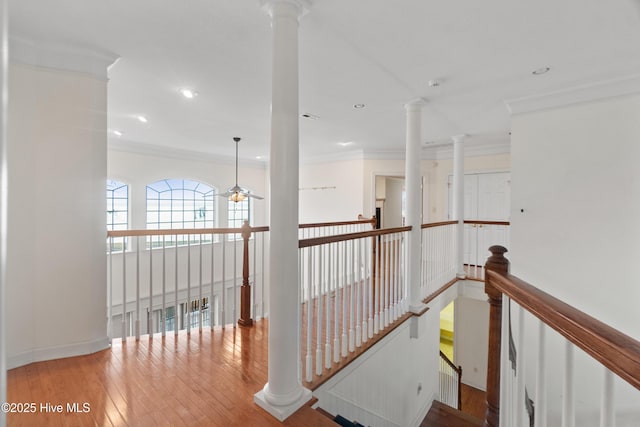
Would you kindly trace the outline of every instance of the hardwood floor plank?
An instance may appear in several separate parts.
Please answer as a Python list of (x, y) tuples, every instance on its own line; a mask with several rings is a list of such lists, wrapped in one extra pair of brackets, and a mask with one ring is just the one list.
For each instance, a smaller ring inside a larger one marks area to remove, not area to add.
[[(267, 339), (268, 323), (264, 319), (251, 328), (215, 328), (213, 332), (208, 329), (187, 334), (182, 331), (175, 337), (172, 333), (163, 338), (158, 334), (151, 338), (115, 340), (111, 348), (91, 355), (35, 363), (8, 371), (8, 398), (14, 402), (34, 402), (38, 405), (48, 402), (63, 405), (63, 413), (39, 412), (32, 414), (8, 414), (8, 426), (58, 426), (62, 427), (89, 426), (237, 426), (279, 426), (283, 424), (253, 403), (253, 394), (260, 390), (267, 381), (268, 343)], [(336, 425), (312, 409), (305, 407), (302, 415), (294, 414), (284, 425), (300, 425), (315, 426)], [(77, 404), (80, 410), (85, 402), (90, 405), (90, 413), (68, 413), (67, 404)]]

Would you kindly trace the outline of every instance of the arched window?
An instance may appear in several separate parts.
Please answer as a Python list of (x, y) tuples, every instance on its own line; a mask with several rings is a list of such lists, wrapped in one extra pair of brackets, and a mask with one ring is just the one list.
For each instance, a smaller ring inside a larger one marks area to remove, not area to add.
[[(212, 228), (216, 226), (215, 197), (217, 193), (215, 188), (197, 181), (185, 179), (163, 179), (148, 185), (146, 189), (147, 199), (147, 229), (179, 229)], [(156, 242), (162, 243), (162, 239), (154, 239), (154, 247)], [(192, 241), (199, 241), (197, 235)]]
[[(128, 185), (119, 181), (108, 179), (106, 183), (106, 225), (108, 231), (115, 230), (124, 230), (128, 229)], [(122, 239), (115, 239), (111, 249), (114, 251), (120, 251), (123, 247)]]

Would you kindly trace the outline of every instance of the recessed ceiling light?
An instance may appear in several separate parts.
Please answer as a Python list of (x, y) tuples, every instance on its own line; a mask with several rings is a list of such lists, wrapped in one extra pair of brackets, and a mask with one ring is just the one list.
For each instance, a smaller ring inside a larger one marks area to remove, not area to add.
[(180, 89), (180, 93), (186, 98), (188, 99), (192, 99), (198, 95), (198, 93), (197, 92), (192, 90), (193, 89), (182, 88), (184, 89)]
[(119, 137), (123, 136), (123, 133), (121, 131), (117, 130), (113, 130), (112, 133), (117, 136)]
[(352, 141), (346, 141), (342, 142), (338, 142), (337, 144), (341, 146), (348, 146), (354, 144), (354, 142)]
[(358, 104), (354, 104), (353, 108), (354, 107), (356, 109), (361, 109), (365, 107), (365, 104), (359, 103)]
[(550, 69), (549, 67), (544, 67), (537, 69), (532, 72), (533, 75), (541, 75), (546, 73), (551, 70)]
[(145, 123), (149, 122), (148, 121), (147, 117), (142, 115), (138, 115), (140, 116), (137, 116), (137, 118), (140, 122)]
[(255, 158), (258, 160), (262, 159), (262, 156), (256, 156)]

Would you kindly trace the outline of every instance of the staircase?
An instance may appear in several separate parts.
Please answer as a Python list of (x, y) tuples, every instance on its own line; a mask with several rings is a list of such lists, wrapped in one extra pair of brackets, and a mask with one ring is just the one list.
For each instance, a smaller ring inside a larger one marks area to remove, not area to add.
[(430, 410), (420, 426), (421, 427), (482, 427), (483, 423), (483, 420), (462, 412), (440, 402), (434, 401)]

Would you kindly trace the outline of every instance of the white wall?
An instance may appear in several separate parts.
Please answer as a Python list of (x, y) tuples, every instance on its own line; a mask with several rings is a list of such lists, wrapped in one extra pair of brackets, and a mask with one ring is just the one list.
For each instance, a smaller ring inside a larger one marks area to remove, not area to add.
[(345, 160), (340, 161), (317, 163), (305, 163), (300, 165), (299, 219), (300, 223), (310, 223), (335, 221), (356, 220), (359, 214), (362, 214), (363, 187), (362, 160)]
[[(516, 115), (512, 120), (512, 209), (511, 218), (512, 272), (526, 281), (635, 338), (640, 339), (640, 316), (637, 305), (640, 300), (640, 270), (636, 267), (640, 248), (640, 169), (638, 165), (640, 152), (640, 95), (633, 95), (600, 100)], [(575, 373), (590, 379), (584, 387), (577, 388), (577, 401), (597, 402), (598, 384), (601, 374), (598, 369)], [(551, 340), (550, 354), (563, 354), (561, 345)], [(623, 410), (634, 406), (619, 395), (618, 409)], [(551, 386), (561, 391), (556, 375), (549, 375)], [(637, 407), (638, 391), (631, 398)], [(636, 412), (635, 424), (617, 425), (636, 425), (640, 417)]]
[(486, 295), (483, 300), (461, 296), (455, 300), (454, 337), (455, 341), (454, 352), (455, 364), (463, 367), (462, 382), (481, 390), (486, 390), (488, 343), (489, 305), (486, 300)]
[(106, 347), (106, 266), (104, 238), (106, 159), (106, 80), (82, 73), (61, 71), (26, 65), (12, 65), (10, 69), (10, 93), (8, 146), (9, 174), (7, 277), (7, 319), (12, 319), (7, 338), (8, 366), (15, 367), (32, 361), (91, 352)]

